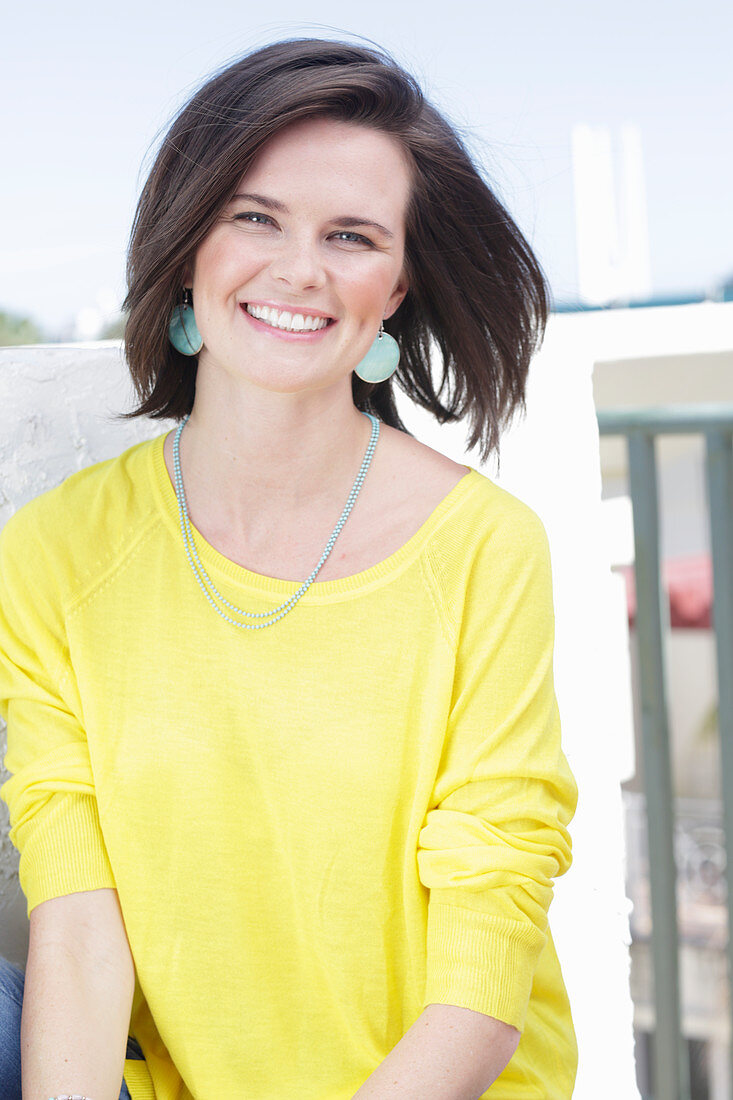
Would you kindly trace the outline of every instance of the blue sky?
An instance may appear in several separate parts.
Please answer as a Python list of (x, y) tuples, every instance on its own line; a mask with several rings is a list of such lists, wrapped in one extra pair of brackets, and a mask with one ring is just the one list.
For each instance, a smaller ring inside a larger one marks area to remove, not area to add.
[(644, 157), (654, 293), (708, 289), (733, 272), (733, 143), (731, 136), (733, 5), (728, 1), (631, 0), (494, 3), (420, 3), (272, 0), (263, 6), (225, 0), (163, 2), (132, 0), (107, 6), (79, 0), (60, 5), (42, 0), (14, 8), (4, 21), (0, 92), (5, 153), (0, 212), (0, 307), (32, 316), (49, 331), (60, 330), (81, 307), (92, 305), (100, 291), (120, 301), (124, 292), (124, 253), (137, 196), (163, 127), (208, 73), (247, 50), (282, 37), (363, 35), (383, 45), (416, 75), (429, 95), (463, 132), (500, 195), (534, 247), (559, 300), (578, 293), (570, 134), (576, 122), (618, 128), (628, 121), (640, 126)]

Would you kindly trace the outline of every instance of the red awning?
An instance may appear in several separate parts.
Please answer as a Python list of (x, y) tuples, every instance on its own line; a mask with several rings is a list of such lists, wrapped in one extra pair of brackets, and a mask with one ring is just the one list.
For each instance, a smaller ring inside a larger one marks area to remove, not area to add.
[[(667, 559), (662, 563), (662, 583), (669, 600), (670, 624), (672, 628), (685, 629), (711, 629), (712, 623), (713, 580), (711, 558), (709, 554)], [(636, 593), (633, 566), (619, 566), (614, 569), (625, 576), (626, 584), (629, 627), (634, 627), (636, 610)]]

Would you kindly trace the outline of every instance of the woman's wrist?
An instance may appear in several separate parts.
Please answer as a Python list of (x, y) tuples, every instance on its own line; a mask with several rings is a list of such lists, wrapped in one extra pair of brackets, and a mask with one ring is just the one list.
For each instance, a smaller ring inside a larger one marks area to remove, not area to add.
[(60, 1094), (54, 1097), (49, 1097), (49, 1100), (90, 1100), (92, 1099), (82, 1094)]

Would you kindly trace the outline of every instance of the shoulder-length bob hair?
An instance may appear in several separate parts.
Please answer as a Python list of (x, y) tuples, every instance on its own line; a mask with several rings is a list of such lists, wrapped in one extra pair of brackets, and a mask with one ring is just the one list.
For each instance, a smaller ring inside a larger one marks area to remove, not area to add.
[[(181, 301), (184, 271), (234, 193), (239, 181), (267, 141), (292, 123), (322, 116), (373, 127), (399, 140), (411, 161), (413, 184), (406, 222), (405, 266), (410, 286), (404, 301), (384, 325), (401, 347), (397, 372), (385, 383), (366, 383), (352, 372), (352, 395), (356, 408), (373, 413), (388, 425), (406, 431), (394, 402), (393, 381), (418, 405), (431, 411), (440, 423), (469, 418), (469, 449), (480, 443), (482, 460), (499, 448), (500, 435), (517, 408), (525, 411), (525, 384), (531, 358), (543, 340), (551, 295), (542, 269), (518, 226), (481, 176), (455, 130), (425, 99), (415, 79), (380, 49), (336, 41), (297, 38), (272, 44), (247, 55), (210, 78), (179, 112), (162, 143), (138, 202), (128, 250), (125, 350), (139, 405), (122, 417), (183, 418), (193, 408), (197, 360), (178, 353), (168, 341), (168, 323), (174, 306)], [(440, 368), (437, 390), (430, 370), (431, 362)]]

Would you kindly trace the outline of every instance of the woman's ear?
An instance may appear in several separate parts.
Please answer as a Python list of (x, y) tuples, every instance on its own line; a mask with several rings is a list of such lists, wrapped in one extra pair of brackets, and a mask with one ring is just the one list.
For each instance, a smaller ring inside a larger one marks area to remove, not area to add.
[(409, 284), (406, 273), (403, 271), (388, 300), (385, 308), (384, 319), (390, 317), (398, 308), (404, 299), (409, 288)]

